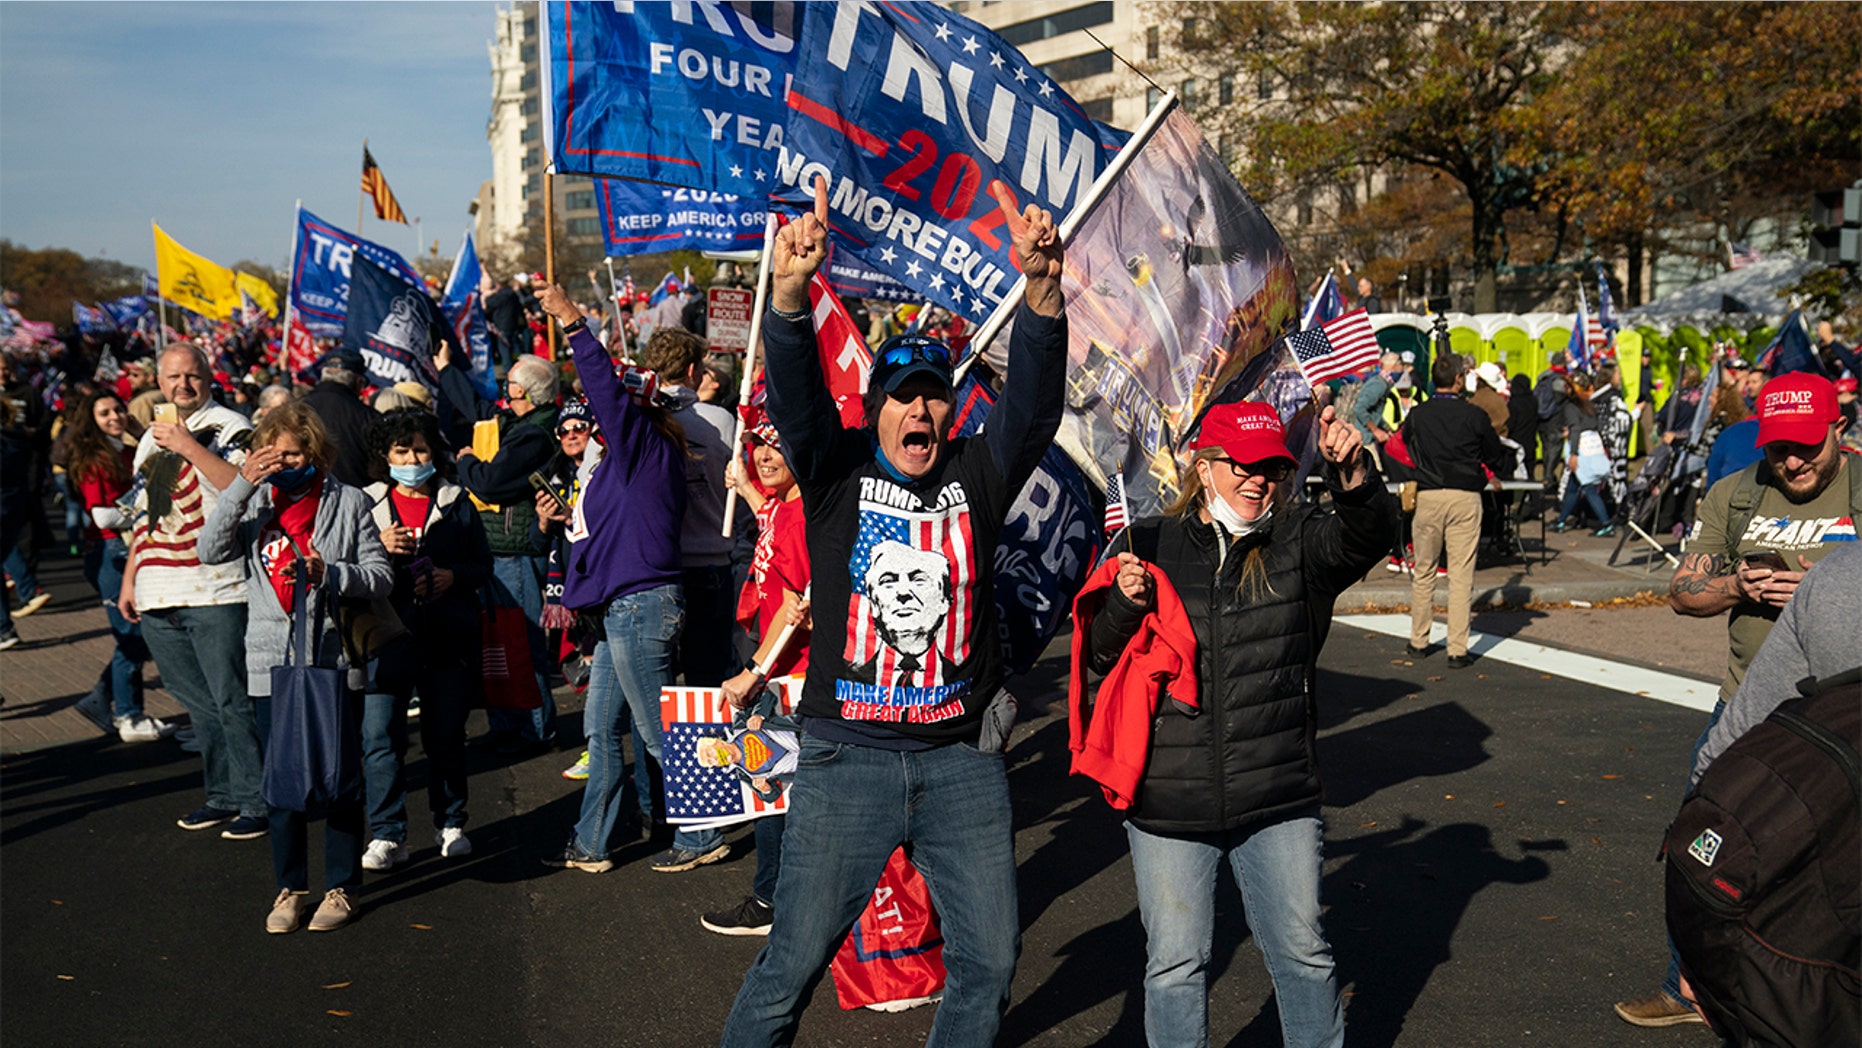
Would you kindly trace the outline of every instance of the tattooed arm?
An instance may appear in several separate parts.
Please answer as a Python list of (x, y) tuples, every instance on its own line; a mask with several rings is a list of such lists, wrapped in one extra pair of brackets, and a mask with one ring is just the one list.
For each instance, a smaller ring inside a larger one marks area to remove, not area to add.
[(1767, 569), (1747, 567), (1743, 562), (1733, 573), (1726, 572), (1724, 555), (1694, 552), (1684, 555), (1671, 580), (1669, 597), (1670, 605), (1676, 613), (1694, 617), (1714, 617), (1740, 604), (1761, 602), (1765, 583), (1771, 573)]

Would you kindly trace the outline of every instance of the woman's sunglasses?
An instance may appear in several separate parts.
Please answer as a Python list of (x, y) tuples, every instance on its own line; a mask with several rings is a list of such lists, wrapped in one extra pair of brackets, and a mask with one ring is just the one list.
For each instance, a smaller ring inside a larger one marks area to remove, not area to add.
[(1226, 464), (1232, 475), (1239, 479), (1246, 479), (1250, 477), (1259, 477), (1269, 482), (1276, 483), (1284, 482), (1293, 472), (1294, 465), (1283, 460), (1273, 459), (1261, 464), (1245, 465), (1228, 458), (1217, 458), (1212, 461)]
[(591, 427), (588, 423), (576, 422), (568, 422), (557, 427), (556, 432), (558, 436), (573, 434), (585, 434), (591, 432)]

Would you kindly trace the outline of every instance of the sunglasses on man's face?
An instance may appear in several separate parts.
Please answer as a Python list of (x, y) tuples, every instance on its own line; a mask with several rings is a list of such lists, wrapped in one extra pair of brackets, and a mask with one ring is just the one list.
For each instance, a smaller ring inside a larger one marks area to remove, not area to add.
[(1272, 459), (1263, 463), (1243, 464), (1227, 458), (1217, 458), (1212, 461), (1226, 464), (1231, 474), (1236, 478), (1244, 480), (1251, 477), (1259, 477), (1269, 482), (1275, 483), (1284, 482), (1291, 474), (1294, 468), (1292, 464), (1280, 459)]
[(948, 349), (941, 344), (933, 342), (923, 342), (894, 347), (881, 357), (880, 363), (892, 368), (899, 368), (914, 362), (923, 362), (942, 368), (947, 368), (951, 365)]

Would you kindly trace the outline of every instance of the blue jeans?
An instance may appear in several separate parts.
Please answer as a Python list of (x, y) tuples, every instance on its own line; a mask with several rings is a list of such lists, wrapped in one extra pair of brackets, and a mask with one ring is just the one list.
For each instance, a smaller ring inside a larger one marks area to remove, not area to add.
[[(607, 859), (613, 830), (624, 805), (625, 761), (621, 732), (631, 718), (636, 746), (635, 780), (643, 810), (650, 810), (651, 787), (647, 762), (639, 753), (641, 746), (655, 762), (661, 755), (660, 688), (674, 683), (675, 648), (684, 624), (684, 602), (681, 586), (667, 585), (618, 597), (604, 610), (602, 638), (593, 653), (584, 717), (589, 753), (589, 774), (575, 831), (575, 848), (587, 858)], [(676, 833), (673, 846), (701, 853), (715, 849), (722, 840), (720, 831), (680, 831)]]
[[(30, 596), (37, 584), (17, 547), (30, 525), (30, 501), (33, 497), (29, 491), (22, 489), (0, 491), (0, 555), (4, 556), (6, 574), (12, 577), (18, 593), (22, 599)], [(9, 602), (0, 587), (0, 634), (13, 633), (13, 621)]]
[(1248, 924), (1274, 984), (1284, 1044), (1290, 1048), (1343, 1045), (1343, 1015), (1331, 952), (1321, 922), (1322, 822), (1317, 809), (1247, 832), (1169, 836), (1152, 835), (1127, 822), (1140, 913), (1148, 936), (1144, 985), (1146, 1036), (1150, 1046), (1208, 1046), (1207, 972), (1212, 950), (1218, 865), (1226, 858), (1240, 887)]
[(490, 585), (498, 605), (519, 607), (524, 611), (528, 629), (530, 653), (542, 704), (532, 711), (493, 709), (486, 712), (492, 732), (520, 734), (526, 741), (547, 742), (554, 739), (556, 732), (556, 707), (546, 679), (551, 659), (540, 623), (543, 605), (543, 586), (547, 568), (547, 558), (543, 556), (493, 556), (493, 578)]
[(756, 819), (754, 826), (754, 836), (756, 860), (752, 889), (752, 893), (760, 902), (773, 907), (781, 866), (781, 856), (786, 816), (776, 815)]
[(1600, 527), (1610, 523), (1611, 517), (1602, 498), (1600, 482), (1581, 485), (1573, 475), (1567, 479), (1558, 524), (1563, 524), (1570, 520), (1577, 508), (1581, 496), (1587, 504)]
[(127, 559), (127, 547), (121, 537), (90, 543), (85, 552), (84, 571), (86, 580), (99, 591), (115, 644), (111, 659), (104, 669), (99, 683), (111, 700), (115, 717), (142, 717), (144, 713), (142, 667), (150, 656), (139, 625), (122, 618), (117, 603)]
[(167, 690), (187, 709), (201, 749), (207, 802), (214, 807), (256, 817), (268, 817), (268, 809), (260, 795), (262, 767), (260, 732), (254, 700), (247, 693), (246, 635), (247, 607), (243, 604), (161, 609), (142, 613), (142, 634)]
[(413, 660), (420, 654), (411, 642), (384, 654), (371, 665), (371, 689), (365, 698), (362, 722), (362, 751), (368, 826), (372, 838), (404, 843), (407, 839), (405, 764), (408, 745), (407, 716), (409, 700), (417, 687), (421, 698), (420, 737), (427, 760), (427, 784), (429, 808), (435, 828), (463, 828), (468, 820), (465, 732), (468, 703), (475, 683), (464, 667), (427, 662), (418, 669), (418, 685), (407, 672), (380, 672), (383, 660)]
[(81, 495), (73, 489), (69, 473), (64, 471), (54, 471), (53, 478), (61, 497), (68, 543), (73, 549), (81, 549), (84, 543), (88, 515), (84, 509)]
[[(366, 824), (362, 798), (356, 797), (330, 806), (324, 814), (325, 828), (324, 868), (327, 889), (343, 888), (354, 897), (362, 885), (363, 834)], [(271, 843), (277, 888), (295, 891), (308, 891), (308, 826), (314, 814), (274, 808), (269, 813)]]
[(869, 900), (892, 851), (908, 842), (940, 918), (948, 983), (926, 1045), (991, 1045), (1006, 1007), (1020, 943), (1010, 803), (1002, 757), (960, 742), (921, 752), (892, 751), (805, 737), (791, 789), (774, 920), (769, 939), (746, 976), (727, 1021), (720, 1044), (733, 1047), (792, 1044), (803, 1008), (833, 955)]

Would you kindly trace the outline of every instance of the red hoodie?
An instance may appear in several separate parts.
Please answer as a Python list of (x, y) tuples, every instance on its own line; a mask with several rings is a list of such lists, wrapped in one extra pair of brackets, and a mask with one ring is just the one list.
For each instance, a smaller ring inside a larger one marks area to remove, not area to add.
[(1151, 742), (1151, 720), (1164, 693), (1187, 705), (1197, 707), (1196, 639), (1184, 605), (1164, 573), (1149, 565), (1157, 590), (1154, 610), (1145, 615), (1114, 667), (1104, 677), (1096, 695), (1089, 723), (1083, 704), (1085, 683), (1084, 649), (1093, 616), (1100, 610), (1120, 568), (1116, 557), (1105, 561), (1089, 578), (1075, 600), (1069, 693), (1071, 774), (1084, 774), (1100, 784), (1109, 804), (1120, 811), (1131, 807), (1145, 770)]

